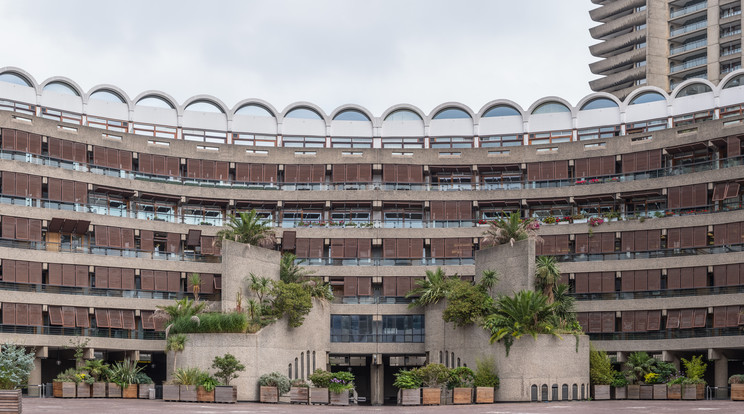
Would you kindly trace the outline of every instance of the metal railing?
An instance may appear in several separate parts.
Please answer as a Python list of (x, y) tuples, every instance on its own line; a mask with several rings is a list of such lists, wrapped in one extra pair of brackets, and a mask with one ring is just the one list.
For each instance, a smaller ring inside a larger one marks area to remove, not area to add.
[(657, 340), (680, 339), (729, 336), (737, 336), (741, 335), (741, 330), (737, 327), (732, 327), (728, 328), (702, 328), (676, 329), (661, 329), (658, 331), (636, 332), (625, 332), (597, 333), (585, 332), (593, 341), (600, 340)]
[(681, 16), (703, 9), (707, 8), (707, 0), (702, 2), (698, 3), (688, 6), (684, 7), (685, 8), (675, 10), (670, 12), (670, 18), (675, 18)]
[(707, 57), (700, 57), (685, 62), (681, 64), (675, 65), (671, 65), (670, 72), (673, 73), (684, 70), (707, 64)]
[(690, 32), (707, 27), (707, 19), (702, 21), (683, 26), (679, 28), (670, 30), (670, 37), (673, 37), (682, 34)]
[(2, 324), (0, 327), (0, 333), (34, 335), (74, 336), (81, 336), (107, 338), (142, 340), (165, 340), (165, 332), (142, 330), (128, 330), (112, 328), (91, 328), (73, 327), (51, 326), (26, 326)]
[(454, 265), (474, 265), (474, 258), (437, 258), (427, 257), (419, 259), (374, 258), (301, 258), (297, 257), (296, 263), (306, 266), (431, 266)]
[(586, 293), (573, 293), (570, 295), (580, 301), (591, 300), (618, 300), (641, 299), (669, 297), (682, 297), (725, 294), (729, 294), (744, 293), (744, 285), (739, 286), (713, 286), (684, 289), (667, 289), (627, 292), (623, 291)]
[[(181, 299), (185, 297), (193, 298), (193, 294), (188, 292), (173, 292), (157, 291), (131, 290), (107, 288), (107, 289), (88, 287), (61, 286), (42, 284), (37, 284), (14, 282), (6, 282), (0, 281), (0, 290), (5, 291), (11, 291), (60, 294), (111, 297), (117, 297), (143, 299), (155, 299), (172, 300)], [(220, 294), (202, 294), (199, 295), (201, 299), (209, 301), (220, 301)]]
[(730, 245), (690, 248), (669, 248), (657, 250), (647, 251), (619, 252), (590, 254), (584, 253), (572, 253), (555, 255), (557, 261), (562, 262), (606, 261), (613, 260), (651, 259), (658, 258), (676, 257), (714, 254), (744, 251), (744, 244), (734, 244)]
[(670, 55), (674, 55), (682, 52), (702, 47), (707, 45), (707, 39), (701, 39), (696, 41), (683, 44), (683, 45), (671, 48), (670, 49)]

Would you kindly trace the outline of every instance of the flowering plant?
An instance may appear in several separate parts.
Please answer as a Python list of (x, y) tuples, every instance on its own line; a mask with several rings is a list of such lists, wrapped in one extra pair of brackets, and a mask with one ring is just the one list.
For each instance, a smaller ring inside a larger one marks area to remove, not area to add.
[(556, 217), (552, 216), (547, 216), (541, 221), (546, 224), (554, 224), (558, 222), (558, 220)]
[(654, 384), (659, 383), (660, 378), (659, 374), (653, 373), (649, 373), (644, 376), (644, 382), (647, 384)]
[(328, 386), (329, 390), (334, 393), (341, 393), (346, 390), (350, 390), (354, 388), (354, 375), (349, 372), (342, 371), (333, 373)]
[(587, 182), (586, 180), (582, 179), (580, 180), (578, 180), (574, 183), (578, 185), (582, 184), (586, 184)]
[(596, 227), (604, 223), (604, 219), (600, 217), (591, 217), (588, 222), (589, 226), (594, 227)]

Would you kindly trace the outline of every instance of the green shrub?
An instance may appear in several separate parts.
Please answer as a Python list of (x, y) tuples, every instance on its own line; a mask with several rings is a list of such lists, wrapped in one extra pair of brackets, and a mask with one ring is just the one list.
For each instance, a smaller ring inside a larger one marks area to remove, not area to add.
[(474, 371), (468, 367), (458, 367), (450, 370), (450, 375), (446, 386), (450, 389), (455, 388), (468, 388), (472, 387), (475, 375)]
[(218, 385), (221, 383), (214, 377), (207, 372), (206, 371), (202, 371), (201, 375), (198, 379), (197, 385), (202, 386), (207, 392), (211, 392)]
[(329, 385), (329, 391), (335, 393), (340, 393), (346, 390), (350, 390), (354, 388), (353, 382), (355, 378), (351, 372), (343, 371), (339, 371), (331, 374), (331, 377)]
[(295, 283), (280, 282), (275, 283), (272, 293), (274, 297), (273, 304), (273, 310), (275, 315), (279, 318), (286, 317), (290, 327), (298, 327), (302, 325), (305, 317), (312, 309), (312, 296), (309, 290), (305, 286)]
[(651, 372), (659, 375), (659, 383), (666, 383), (677, 371), (676, 366), (672, 363), (659, 360), (655, 360), (655, 362), (651, 368)]
[(109, 377), (110, 380), (123, 388), (131, 384), (137, 384), (137, 375), (142, 371), (143, 367), (139, 367), (136, 361), (126, 359), (112, 365)]
[(75, 368), (69, 368), (61, 372), (60, 372), (54, 380), (54, 382), (73, 382), (78, 383), (82, 379), (77, 375), (78, 373)]
[(153, 384), (154, 382), (146, 373), (139, 371), (135, 376), (135, 383), (138, 384)]
[(206, 373), (198, 368), (193, 367), (191, 368), (178, 368), (174, 374), (172, 382), (176, 385), (200, 385), (201, 381), (205, 378)]
[(616, 388), (620, 388), (624, 387), (628, 385), (628, 380), (622, 372), (614, 371), (614, 375), (612, 383), (610, 384), (611, 386)]
[(685, 382), (690, 384), (705, 383), (705, 382), (702, 378), (705, 373), (708, 364), (702, 362), (702, 354), (697, 356), (693, 356), (690, 361), (684, 358), (680, 358), (685, 368), (685, 374), (687, 378), (690, 382)]
[(308, 388), (309, 388), (309, 386), (307, 382), (304, 380), (299, 378), (291, 381), (291, 387)]
[(611, 362), (605, 351), (594, 348), (593, 344), (590, 343), (590, 380), (592, 385), (608, 385), (612, 383), (615, 377)]
[(416, 389), (422, 387), (422, 380), (416, 369), (410, 370), (402, 370), (394, 374), (395, 378), (393, 385), (394, 386), (400, 389)]
[(440, 387), (448, 382), (450, 370), (441, 364), (428, 364), (425, 366), (417, 369), (418, 373), (422, 380), (424, 386), (435, 388)]
[(195, 316), (184, 316), (173, 320), (169, 334), (188, 333), (242, 333), (246, 331), (248, 326), (248, 318), (244, 313), (240, 312), (221, 313), (217, 312), (200, 313)]
[(471, 325), (484, 316), (489, 314), (492, 308), (493, 301), (489, 294), (482, 288), (461, 280), (457, 279), (449, 283), (447, 299), (447, 304), (442, 314), (444, 322), (452, 322), (457, 327), (462, 327)]
[(498, 377), (496, 364), (492, 356), (488, 356), (482, 358), (476, 359), (476, 369), (473, 384), (476, 387), (490, 387), (492, 388), (499, 387), (500, 381), (499, 377)]
[(213, 360), (212, 368), (216, 370), (214, 376), (221, 380), (222, 385), (229, 385), (230, 380), (237, 378), (238, 376), (237, 372), (241, 372), (245, 371), (245, 365), (241, 364), (237, 358), (231, 354), (227, 353), (222, 357), (216, 356)]
[(744, 374), (736, 374), (738, 375), (733, 375), (729, 377), (728, 382), (730, 384), (744, 384)]
[(332, 375), (330, 372), (320, 369), (316, 369), (312, 374), (307, 377), (312, 383), (314, 387), (321, 388), (329, 388), (330, 382)]
[(281, 395), (285, 394), (289, 391), (291, 386), (290, 381), (288, 377), (280, 373), (276, 372), (271, 373), (262, 375), (258, 381), (260, 386), (269, 386), (278, 388), (278, 394)]

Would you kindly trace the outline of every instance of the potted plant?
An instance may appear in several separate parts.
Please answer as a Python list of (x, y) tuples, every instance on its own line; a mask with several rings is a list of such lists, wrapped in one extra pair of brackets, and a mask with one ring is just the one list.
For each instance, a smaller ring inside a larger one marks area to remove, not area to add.
[(448, 388), (452, 389), (453, 400), (453, 404), (472, 404), (473, 396), (473, 383), (475, 374), (472, 369), (465, 367), (459, 367), (451, 369), (450, 373), (450, 378), (447, 384)]
[(640, 399), (654, 399), (654, 394), (655, 388), (660, 382), (660, 378), (658, 374), (652, 372), (645, 375), (644, 382), (641, 386), (640, 393)]
[[(634, 352), (629, 355), (625, 364), (626, 368), (625, 374), (628, 379), (629, 383), (627, 387), (627, 399), (641, 399), (641, 383), (643, 382), (645, 375), (650, 372), (653, 362), (653, 358), (649, 356), (646, 352)], [(650, 391), (652, 394), (652, 386)]]
[(111, 377), (114, 383), (120, 387), (121, 391), (121, 396), (125, 398), (137, 399), (138, 387), (136, 381), (137, 376), (143, 368), (137, 366), (137, 362), (127, 359), (116, 363), (111, 368)]
[(313, 386), (310, 390), (310, 402), (313, 404), (329, 404), (329, 388), (331, 377), (331, 373), (321, 369), (316, 369), (308, 378), (311, 382)]
[(617, 400), (627, 399), (627, 389), (628, 381), (626, 377), (620, 372), (615, 371), (614, 376), (613, 382), (611, 384), (614, 397), (613, 398)]
[(393, 385), (399, 389), (399, 395), (398, 400), (401, 405), (421, 405), (421, 389), (422, 381), (416, 369), (410, 370), (402, 370), (394, 374), (396, 379)]
[(84, 368), (94, 380), (91, 387), (91, 398), (106, 398), (106, 377), (108, 376), (109, 368), (108, 364), (104, 363), (102, 360), (87, 360)]
[(180, 401), (180, 388), (178, 384), (175, 384), (172, 379), (171, 381), (167, 381), (163, 383), (162, 388), (162, 397), (164, 401)]
[[(166, 336), (166, 342), (165, 353), (173, 352), (173, 376), (175, 376), (177, 364), (177, 355), (184, 350), (187, 338), (184, 334), (175, 334)], [(168, 401), (180, 401), (180, 386), (172, 380), (163, 383), (163, 400)], [(179, 303), (178, 307), (173, 309), (186, 308), (189, 303), (188, 298), (181, 304)], [(170, 313), (175, 313), (172, 309)], [(172, 320), (175, 317), (170, 316)]]
[(740, 374), (736, 374), (738, 375), (733, 375), (729, 377), (728, 382), (731, 386), (731, 400), (736, 401), (740, 401), (744, 400), (744, 375)]
[(350, 372), (342, 371), (332, 373), (329, 385), (330, 397), (330, 404), (344, 406), (349, 405), (349, 394), (350, 390), (354, 389), (354, 375)]
[(682, 385), (685, 379), (680, 373), (667, 381), (667, 399), (674, 400), (681, 400), (682, 396)]
[(197, 386), (197, 402), (215, 402), (215, 388), (219, 383), (219, 381), (208, 373), (202, 370), (198, 379)]
[(150, 399), (150, 390), (154, 390), (154, 382), (146, 373), (139, 371), (135, 377), (138, 388), (138, 399)]
[(31, 352), (27, 353), (25, 348), (10, 344), (0, 346), (0, 398), (3, 402), (5, 407), (8, 411), (22, 413), (22, 399), (20, 387), (27, 383), (30, 374), (34, 367), (35, 354)]
[(228, 353), (222, 357), (216, 356), (213, 360), (212, 368), (216, 370), (214, 377), (220, 380), (220, 385), (215, 386), (215, 402), (222, 403), (237, 403), (237, 387), (229, 385), (230, 381), (238, 377), (237, 373), (245, 371), (245, 366), (234, 356)]
[(300, 403), (309, 404), (309, 385), (304, 380), (300, 379), (296, 379), (291, 382), (290, 395), (290, 403)]
[(94, 382), (94, 378), (90, 375), (85, 370), (81, 370), (75, 375), (78, 377), (78, 381), (76, 381), (76, 388), (77, 398), (91, 398), (91, 387)]
[(173, 383), (179, 386), (179, 401), (186, 402), (197, 402), (197, 386), (203, 375), (202, 371), (197, 368), (178, 368), (173, 378)]
[(79, 381), (79, 377), (77, 377), (77, 370), (74, 368), (69, 368), (59, 374), (53, 381), (53, 396), (59, 398), (75, 398), (76, 396), (77, 382)]
[(287, 393), (290, 389), (290, 382), (289, 378), (282, 374), (277, 372), (274, 372), (262, 375), (259, 379), (260, 393), (260, 402), (267, 403), (278, 403), (279, 396)]
[(476, 393), (475, 403), (493, 403), (495, 400), (494, 396), (495, 392), (495, 388), (498, 388), (500, 383), (495, 362), (492, 357), (485, 358), (476, 360), (476, 369), (473, 383)]
[(447, 382), (449, 375), (449, 369), (441, 364), (429, 364), (418, 369), (418, 372), (421, 377), (424, 387), (422, 390), (422, 405), (437, 405), (441, 404), (441, 388)]
[(671, 379), (676, 372), (676, 368), (674, 364), (654, 359), (655, 363), (651, 368), (652, 373), (658, 374), (655, 380), (648, 378), (652, 381), (653, 387), (653, 399), (668, 399), (668, 387), (666, 383)]
[(605, 351), (601, 351), (594, 348), (593, 344), (590, 344), (590, 380), (592, 387), (592, 398), (596, 400), (610, 400), (610, 385), (614, 380), (614, 371), (610, 360)]
[(686, 378), (683, 382), (682, 391), (682, 399), (687, 400), (703, 399), (706, 381), (702, 378), (708, 365), (702, 362), (702, 355), (697, 356), (693, 356), (689, 361), (681, 357), (681, 360), (685, 368), (685, 372)]

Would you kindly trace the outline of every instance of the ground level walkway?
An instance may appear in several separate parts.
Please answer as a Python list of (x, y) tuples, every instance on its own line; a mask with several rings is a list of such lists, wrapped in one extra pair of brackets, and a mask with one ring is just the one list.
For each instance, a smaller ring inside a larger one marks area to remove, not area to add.
[(388, 406), (380, 407), (369, 406), (347, 407), (314, 406), (279, 404), (240, 403), (236, 404), (175, 403), (158, 400), (88, 399), (25, 398), (23, 402), (23, 414), (60, 413), (100, 413), (133, 414), (194, 413), (204, 414), (217, 413), (289, 413), (293, 414), (312, 413), (344, 413), (348, 412), (361, 413), (479, 413), (485, 414), (518, 413), (562, 413), (581, 414), (640, 413), (644, 412), (681, 414), (688, 413), (729, 413), (744, 412), (744, 402), (736, 402), (723, 400), (703, 401), (605, 401), (558, 403), (502, 403), (485, 405), (413, 407)]

